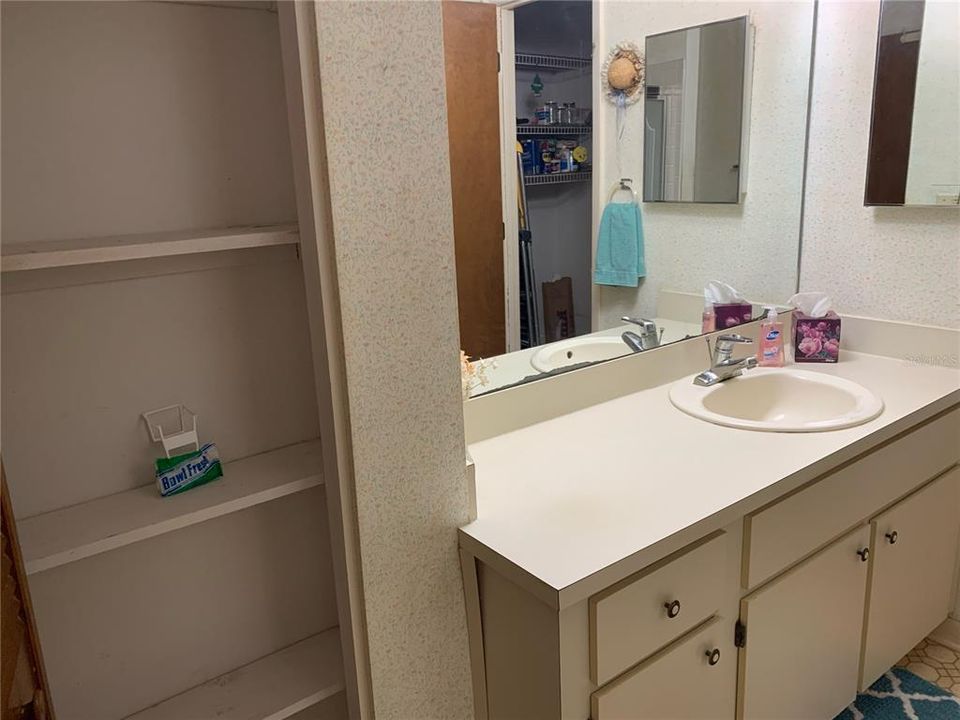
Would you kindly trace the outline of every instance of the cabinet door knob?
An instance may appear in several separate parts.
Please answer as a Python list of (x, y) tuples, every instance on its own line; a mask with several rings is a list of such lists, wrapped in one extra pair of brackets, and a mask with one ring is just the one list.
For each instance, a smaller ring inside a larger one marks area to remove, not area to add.
[(860, 557), (862, 562), (868, 561), (870, 553), (869, 552), (869, 548), (864, 548), (857, 551), (857, 555)]
[(718, 664), (720, 660), (720, 652), (719, 648), (713, 648), (715, 649), (705, 651), (706, 658), (707, 656), (709, 665), (713, 666)]
[(671, 602), (664, 603), (664, 608), (666, 609), (666, 613), (669, 618), (674, 618), (678, 616), (680, 611), (680, 603), (678, 600), (674, 600)]
[(885, 534), (886, 538), (891, 545), (896, 544), (898, 537), (898, 532), (894, 530)]

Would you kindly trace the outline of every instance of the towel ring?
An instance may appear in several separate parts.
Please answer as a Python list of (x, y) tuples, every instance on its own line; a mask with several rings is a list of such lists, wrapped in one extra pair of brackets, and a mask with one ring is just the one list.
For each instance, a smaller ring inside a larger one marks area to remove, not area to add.
[(631, 193), (633, 202), (639, 204), (639, 198), (636, 191), (631, 187), (632, 179), (630, 178), (621, 178), (618, 182), (613, 185), (608, 197), (608, 202), (611, 202), (616, 194), (621, 191), (627, 191)]

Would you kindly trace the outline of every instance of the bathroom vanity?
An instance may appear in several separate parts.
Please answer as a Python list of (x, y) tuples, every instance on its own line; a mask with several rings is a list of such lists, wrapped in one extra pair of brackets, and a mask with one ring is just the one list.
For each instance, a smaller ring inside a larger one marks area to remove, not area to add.
[[(756, 432), (712, 424), (680, 412), (668, 400), (669, 389), (702, 363), (702, 343), (691, 339), (644, 357), (628, 357), (603, 366), (611, 375), (644, 362), (651, 381), (620, 396), (470, 442), (476, 475), (478, 518), (460, 531), (478, 718), (820, 718), (831, 719), (946, 618), (953, 605), (960, 516), (960, 374), (956, 369), (849, 351), (839, 363), (804, 369), (854, 381), (883, 398), (884, 412), (864, 424), (831, 432), (795, 433)], [(590, 384), (601, 388), (607, 380), (596, 374)]]

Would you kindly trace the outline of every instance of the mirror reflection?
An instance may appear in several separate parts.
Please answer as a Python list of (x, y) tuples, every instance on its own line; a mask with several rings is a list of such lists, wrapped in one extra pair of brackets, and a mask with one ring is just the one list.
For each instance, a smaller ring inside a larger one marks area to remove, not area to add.
[(955, 2), (925, 2), (921, 0), (883, 0), (878, 35), (865, 205), (934, 205), (957, 206), (960, 201), (960, 91), (960, 56), (955, 45), (960, 34), (960, 5)]
[(735, 203), (739, 201), (742, 122), (745, 95), (747, 18), (743, 17), (646, 37), (646, 72), (643, 201), (684, 201), (708, 203)]
[(638, 352), (654, 352), (666, 344), (759, 317), (762, 304), (782, 303), (796, 291), (803, 168), (814, 5), (812, 0), (772, 5), (764, 2), (704, 3), (537, 1), (498, 11), (484, 3), (452, 1), (443, 4), (447, 105), (459, 311), (465, 397), (473, 397)]

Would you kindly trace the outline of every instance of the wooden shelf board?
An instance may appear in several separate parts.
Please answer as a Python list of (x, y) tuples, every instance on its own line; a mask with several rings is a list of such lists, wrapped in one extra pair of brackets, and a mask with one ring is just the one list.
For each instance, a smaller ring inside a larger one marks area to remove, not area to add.
[(297, 224), (256, 226), (203, 230), (168, 232), (108, 237), (4, 244), (0, 249), (2, 256), (0, 267), (6, 272), (82, 265), (260, 247), (296, 244), (300, 241)]
[(316, 486), (321, 483), (322, 456), (319, 439), (263, 453), (224, 464), (224, 476), (206, 485), (166, 498), (161, 497), (153, 483), (65, 508), (22, 519), (17, 523), (27, 571), (32, 574), (215, 518)]
[(220, 720), (283, 720), (343, 690), (344, 686), (341, 649), (338, 628), (332, 628), (221, 676), (128, 717), (127, 720), (183, 720), (187, 718), (216, 718)]

